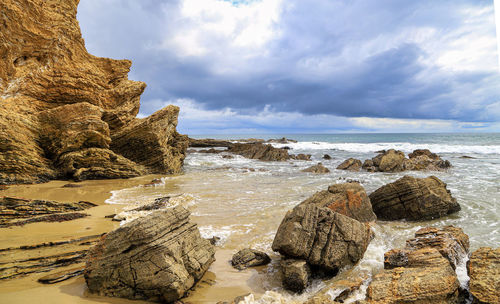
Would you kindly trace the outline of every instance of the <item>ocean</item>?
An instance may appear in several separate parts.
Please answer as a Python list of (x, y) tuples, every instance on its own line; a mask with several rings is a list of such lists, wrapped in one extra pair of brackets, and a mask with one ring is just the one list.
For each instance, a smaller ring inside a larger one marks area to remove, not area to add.
[[(214, 236), (220, 237), (217, 250), (228, 253), (221, 258), (230, 260), (230, 255), (240, 249), (247, 247), (263, 250), (276, 258), (278, 254), (272, 253), (271, 246), (277, 228), (286, 212), (302, 201), (318, 191), (327, 189), (329, 185), (355, 180), (359, 181), (368, 194), (380, 187), (405, 175), (419, 177), (436, 176), (443, 181), (462, 207), (461, 212), (439, 219), (422, 222), (397, 221), (393, 222), (378, 221), (374, 227), (375, 237), (360, 263), (352, 269), (346, 269), (340, 272), (350, 276), (363, 275), (369, 278), (383, 268), (383, 254), (390, 249), (404, 247), (406, 239), (413, 237), (414, 232), (423, 227), (452, 225), (462, 228), (469, 236), (472, 251), (484, 246), (499, 247), (500, 241), (500, 134), (414, 134), (289, 134), (205, 135), (192, 137), (234, 140), (245, 138), (260, 138), (265, 139), (285, 137), (299, 142), (273, 145), (277, 147), (289, 146), (291, 154), (303, 153), (312, 155), (312, 161), (266, 162), (248, 159), (236, 155), (232, 158), (223, 158), (221, 154), (189, 153), (185, 161), (185, 174), (163, 177), (160, 185), (153, 187), (136, 187), (115, 191), (106, 202), (112, 204), (134, 204), (167, 195), (182, 195), (180, 200), (192, 213), (192, 218), (198, 225), (202, 236), (208, 238)], [(248, 298), (248, 303), (258, 303), (301, 302), (328, 284), (321, 280), (316, 280), (303, 295), (296, 295), (283, 290), (277, 276), (277, 263), (274, 262), (238, 283), (238, 275), (231, 272), (231, 268), (221, 265), (212, 270), (215, 276), (214, 283), (195, 292), (187, 301), (200, 302), (208, 294), (243, 284), (253, 295)], [(445, 172), (423, 172), (411, 171), (396, 173), (349, 172), (335, 169), (345, 159), (353, 157), (362, 161), (374, 157), (377, 151), (391, 148), (401, 150), (407, 154), (415, 149), (429, 149), (452, 163), (452, 168)], [(300, 171), (320, 161), (331, 173), (319, 175)], [(466, 256), (457, 270), (461, 283), (465, 286), (468, 279), (465, 268)], [(366, 286), (346, 301), (347, 304), (363, 297)], [(329, 161), (322, 158), (326, 153), (332, 157)]]

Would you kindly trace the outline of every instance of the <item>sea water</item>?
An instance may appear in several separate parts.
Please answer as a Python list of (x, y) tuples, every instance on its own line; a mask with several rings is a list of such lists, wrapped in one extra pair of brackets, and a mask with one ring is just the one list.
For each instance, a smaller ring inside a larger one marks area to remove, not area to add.
[[(231, 158), (222, 158), (224, 154), (190, 153), (185, 160), (185, 174), (161, 178), (163, 183), (154, 187), (135, 187), (114, 192), (107, 203), (126, 204), (149, 201), (162, 196), (184, 194), (188, 199), (186, 205), (192, 213), (192, 218), (198, 225), (203, 237), (219, 236), (219, 249), (235, 251), (247, 247), (258, 249), (273, 255), (271, 245), (276, 231), (285, 213), (306, 198), (330, 185), (353, 180), (359, 181), (369, 194), (378, 188), (405, 175), (420, 177), (435, 176), (444, 181), (462, 208), (461, 212), (439, 219), (422, 222), (395, 221), (391, 222), (378, 221), (374, 228), (375, 236), (361, 261), (351, 272), (368, 276), (367, 283), (348, 302), (363, 298), (369, 278), (382, 269), (384, 252), (394, 248), (404, 247), (406, 239), (413, 237), (415, 231), (423, 227), (452, 225), (462, 228), (470, 237), (471, 251), (483, 246), (498, 247), (500, 242), (500, 134), (491, 134), (393, 134), (289, 135), (285, 134), (263, 135), (205, 135), (192, 137), (234, 140), (245, 138), (260, 138), (265, 139), (285, 137), (299, 141), (295, 143), (272, 144), (277, 147), (289, 146), (291, 154), (303, 153), (312, 155), (312, 161), (263, 162), (235, 155)], [(364, 161), (375, 156), (377, 151), (392, 148), (400, 150), (407, 154), (416, 149), (429, 149), (452, 163), (452, 168), (444, 172), (425, 172), (411, 171), (396, 173), (349, 172), (335, 169), (344, 160), (351, 157)], [(276, 278), (277, 264), (272, 262), (266, 270), (253, 278), (254, 294), (247, 299), (247, 303), (268, 303), (301, 302), (328, 283), (316, 280), (304, 295), (294, 295), (283, 290)], [(319, 175), (300, 171), (318, 162), (330, 169), (331, 173)], [(465, 286), (468, 279), (465, 269), (465, 257), (457, 271), (461, 283)], [(325, 154), (331, 155), (331, 160), (322, 159)]]

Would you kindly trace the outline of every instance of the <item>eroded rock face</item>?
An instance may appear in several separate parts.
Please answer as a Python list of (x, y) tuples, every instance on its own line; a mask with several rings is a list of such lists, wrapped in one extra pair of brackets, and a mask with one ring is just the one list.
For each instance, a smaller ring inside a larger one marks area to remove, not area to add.
[(437, 218), (460, 211), (460, 207), (455, 198), (452, 197), (450, 191), (446, 189), (446, 184), (436, 177), (432, 176), (425, 178), (417, 178), (405, 176), (394, 182), (386, 185), (378, 189), (369, 196), (374, 211), (379, 219), (388, 220), (397, 220), (401, 219), (414, 220), (428, 220)]
[(302, 292), (307, 286), (309, 282), (311, 274), (311, 270), (309, 266), (306, 261), (302, 260), (294, 259), (284, 259), (280, 261), (282, 281), (283, 286), (288, 290), (295, 292)]
[(227, 152), (236, 154), (252, 159), (256, 159), (264, 161), (285, 161), (291, 158), (286, 149), (274, 148), (272, 145), (259, 143), (236, 143), (227, 150)]
[(316, 266), (327, 271), (335, 272), (341, 267), (348, 265), (354, 265), (362, 258), (372, 237), (372, 234), (369, 226), (356, 220), (333, 211), (325, 207), (321, 207), (315, 204), (305, 204), (301, 203), (286, 214), (282, 222), (279, 227), (272, 245), (273, 250), (288, 258), (302, 259), (308, 262), (312, 266)]
[(362, 222), (370, 222), (376, 220), (376, 216), (373, 211), (370, 201), (363, 187), (358, 183), (353, 182), (351, 183), (337, 184), (329, 186), (328, 190), (318, 192), (301, 203), (300, 205), (307, 205), (312, 204), (321, 207), (325, 207), (333, 211), (350, 217)]
[(89, 250), (84, 276), (90, 291), (102, 295), (135, 299), (142, 299), (158, 301), (173, 302), (183, 296), (203, 275), (214, 260), (214, 248), (209, 241), (201, 238), (197, 225), (189, 222), (189, 212), (182, 207), (178, 206), (169, 209), (156, 211), (147, 216), (136, 219), (105, 235), (98, 244)]
[[(418, 149), (409, 154), (409, 158), (406, 158), (404, 152), (397, 150), (392, 149), (385, 151), (386, 150), (378, 151), (379, 154), (373, 158), (367, 160), (363, 163), (362, 168), (370, 172), (400, 172), (408, 170), (425, 171), (425, 170), (436, 171), (443, 171), (451, 167), (451, 163), (449, 161), (441, 159), (437, 154), (433, 153), (427, 149)], [(345, 164), (340, 165), (346, 166), (350, 163), (346, 160)]]
[[(146, 87), (145, 83), (128, 80), (127, 75), (131, 65), (130, 61), (95, 57), (87, 53), (76, 17), (78, 0), (61, 1), (27, 0), (8, 0), (0, 2), (0, 42), (1, 59), (0, 64), (0, 130), (0, 184), (42, 182), (58, 178), (70, 178), (81, 179), (130, 177), (152, 172), (171, 173), (180, 171), (188, 139), (175, 132), (178, 108), (171, 106), (154, 114), (151, 118), (140, 120), (135, 118), (139, 110), (140, 96)], [(148, 161), (140, 159), (138, 150), (151, 155)], [(127, 141), (128, 153), (124, 156), (123, 141)], [(156, 138), (151, 130), (156, 128)]]
[(364, 161), (363, 168), (368, 171), (375, 172), (400, 172), (404, 170), (403, 164), (405, 159), (405, 154), (397, 150), (391, 149), (387, 151), (384, 151), (376, 156), (370, 160)]
[(360, 171), (362, 166), (362, 164), (360, 160), (352, 158), (349, 158), (340, 164), (337, 168), (337, 169), (341, 170), (356, 171)]
[(468, 273), (470, 277), (469, 287), (474, 299), (473, 303), (479, 304), (484, 303), (492, 304), (495, 303), (500, 303), (500, 248), (494, 249), (486, 247), (483, 247), (472, 253), (468, 265)]
[(397, 267), (386, 269), (375, 275), (367, 290), (367, 299), (369, 303), (375, 304), (410, 303), (431, 303), (454, 304), (458, 303), (459, 287), (459, 282), (455, 272), (447, 260), (441, 255), (437, 249), (431, 248), (425, 248), (406, 252), (406, 262), (401, 267)]

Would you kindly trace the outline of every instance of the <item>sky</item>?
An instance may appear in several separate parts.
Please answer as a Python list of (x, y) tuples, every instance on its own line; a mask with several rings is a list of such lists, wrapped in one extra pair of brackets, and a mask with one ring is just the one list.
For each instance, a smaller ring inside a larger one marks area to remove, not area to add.
[(169, 104), (181, 106), (178, 131), (189, 134), (335, 133), (368, 132), (500, 132), (500, 74), (494, 0), (245, 0), (80, 0), (78, 18), (88, 51), (96, 56), (133, 60), (129, 79), (144, 81), (148, 86), (141, 98), (140, 117), (145, 117)]

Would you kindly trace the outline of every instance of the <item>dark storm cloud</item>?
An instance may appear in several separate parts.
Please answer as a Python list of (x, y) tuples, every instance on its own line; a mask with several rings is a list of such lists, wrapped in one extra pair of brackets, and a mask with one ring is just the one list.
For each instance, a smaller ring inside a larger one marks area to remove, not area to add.
[[(166, 41), (190, 27), (203, 32), (196, 23), (182, 15), (180, 1), (154, 1), (82, 0), (78, 15), (89, 50), (96, 55), (117, 58), (129, 58), (134, 62), (130, 78), (147, 82), (148, 88), (142, 98), (142, 113), (149, 114), (159, 109), (151, 100), (174, 100), (180, 98), (192, 99), (209, 109), (231, 108), (244, 113), (261, 109), (268, 105), (277, 111), (335, 115), (349, 117), (379, 117), (425, 119), (452, 119), (464, 121), (497, 121), (500, 113), (484, 110), (490, 105), (500, 101), (500, 78), (494, 69), (451, 69), (435, 64), (441, 52), (449, 52), (442, 43), (463, 39), (474, 33), (475, 27), (468, 30), (465, 18), (481, 9), (490, 10), (485, 16), (492, 19), (492, 1), (395, 1), (353, 1), (339, 0), (283, 1), (279, 21), (272, 25), (278, 34), (263, 45), (265, 55), (239, 58), (223, 37), (209, 33), (200, 39), (207, 52), (194, 56), (187, 56)], [(439, 41), (429, 41), (417, 35), (424, 35), (426, 30), (433, 32), (428, 37), (444, 37)], [(494, 35), (495, 28), (486, 28), (481, 34)]]

